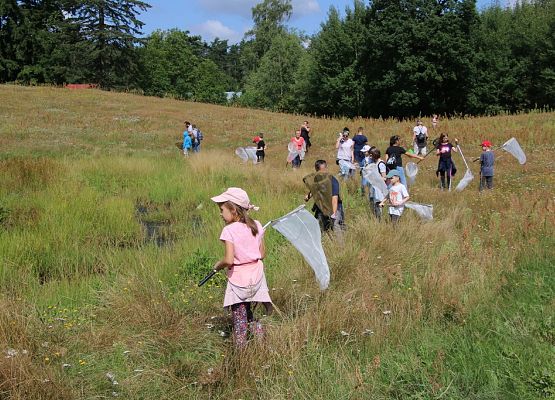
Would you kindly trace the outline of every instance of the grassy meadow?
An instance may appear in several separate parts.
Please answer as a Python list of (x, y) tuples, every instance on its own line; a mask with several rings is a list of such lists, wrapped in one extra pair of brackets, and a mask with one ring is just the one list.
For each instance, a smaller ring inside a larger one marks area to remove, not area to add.
[[(439, 130), (458, 138), (467, 159), (479, 156), (481, 139), (499, 145), (514, 135), (529, 158), (523, 167), (511, 155), (497, 152), (495, 190), (479, 195), (477, 178), (464, 192), (440, 192), (435, 174), (437, 161), (433, 155), (421, 163), (415, 186), (409, 188), (412, 201), (434, 204), (434, 221), (424, 223), (410, 210), (406, 210), (396, 231), (374, 219), (355, 181), (341, 185), (348, 228), (342, 243), (325, 236), (324, 245), (331, 271), (330, 289), (321, 293), (310, 269), (286, 239), (271, 229), (266, 233), (266, 274), (272, 297), (279, 311), (264, 320), (268, 336), (237, 355), (230, 340), (230, 319), (222, 308), (225, 279), (220, 274), (202, 289), (195, 286), (224, 251), (218, 239), (223, 224), (210, 198), (231, 186), (243, 187), (260, 210), (253, 215), (263, 223), (300, 205), (306, 192), (302, 180), (317, 158), (326, 158), (335, 174), (335, 134), (347, 125), (353, 133), (361, 125), (372, 144), (385, 151), (391, 134), (400, 134), (408, 147), (414, 121), (315, 118), (98, 91), (0, 85), (0, 399), (220, 399), (534, 399), (555, 397), (555, 236), (555, 113), (541, 112), (511, 116), (441, 119)], [(285, 169), (286, 146), (292, 131), (308, 118), (313, 128), (313, 146), (300, 170)], [(247, 146), (257, 131), (263, 131), (268, 148), (264, 165), (245, 165), (233, 154), (236, 146)], [(199, 125), (205, 137), (202, 153), (185, 159), (174, 144), (182, 139), (184, 119)], [(455, 184), (465, 172), (461, 158), (454, 155), (459, 171)], [(473, 163), (474, 176), (478, 176), (478, 163)]]

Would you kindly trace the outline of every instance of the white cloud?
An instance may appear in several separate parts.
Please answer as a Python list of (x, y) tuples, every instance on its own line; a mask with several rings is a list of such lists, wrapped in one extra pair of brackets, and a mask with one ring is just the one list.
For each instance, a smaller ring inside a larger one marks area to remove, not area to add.
[(234, 30), (230, 28), (225, 25), (220, 21), (216, 20), (208, 20), (203, 23), (196, 25), (192, 27), (192, 33), (198, 34), (202, 36), (203, 40), (210, 41), (217, 37), (221, 39), (228, 39), (230, 42), (235, 43), (241, 40), (243, 33)]
[(319, 4), (317, 0), (293, 0), (292, 4), (293, 6), (293, 17), (300, 17), (308, 15), (315, 13), (320, 13), (321, 9)]
[(220, 15), (237, 15), (247, 19), (250, 19), (252, 16), (252, 8), (261, 0), (200, 0), (200, 4), (201, 8), (207, 11)]
[[(257, 4), (262, 2), (262, 0), (200, 0), (200, 6), (206, 11), (220, 15), (236, 15), (248, 19), (252, 19), (252, 8)], [(318, 0), (292, 0), (293, 12), (293, 18), (306, 16), (315, 13), (320, 13), (321, 9)]]

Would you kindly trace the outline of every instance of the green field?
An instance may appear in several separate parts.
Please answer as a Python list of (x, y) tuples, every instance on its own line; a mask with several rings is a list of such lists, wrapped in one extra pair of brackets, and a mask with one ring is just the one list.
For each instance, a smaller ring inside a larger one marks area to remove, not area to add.
[[(439, 192), (435, 175), (436, 159), (426, 158), (410, 194), (413, 201), (434, 204), (434, 221), (425, 223), (407, 209), (396, 232), (373, 218), (354, 181), (342, 186), (348, 228), (343, 243), (327, 237), (323, 240), (332, 275), (329, 290), (320, 292), (309, 267), (283, 237), (271, 229), (266, 236), (266, 275), (278, 313), (266, 318), (267, 336), (263, 343), (252, 343), (244, 353), (236, 354), (229, 338), (230, 320), (221, 307), (225, 282), (221, 275), (199, 290), (195, 284), (224, 252), (218, 238), (223, 224), (210, 198), (231, 186), (242, 186), (261, 210), (253, 215), (263, 223), (298, 207), (306, 193), (302, 181), (316, 158), (334, 159), (336, 131), (363, 126), (372, 143), (384, 151), (391, 134), (401, 134), (407, 146), (414, 121), (312, 118), (314, 147), (300, 171), (285, 170), (286, 146), (290, 135), (306, 117), (91, 90), (80, 91), (0, 85), (0, 399), (181, 399), (198, 398), (259, 399), (534, 399), (555, 397), (555, 236), (555, 113), (542, 112), (485, 118), (443, 119), (440, 129), (458, 138), (467, 158), (478, 156), (483, 138), (500, 144), (514, 135), (529, 158), (523, 167), (511, 155), (498, 153), (494, 192), (478, 194), (476, 181), (462, 193)], [(176, 148), (186, 119), (200, 126), (206, 139), (200, 155), (184, 159)], [(235, 147), (249, 145), (256, 131), (264, 131), (268, 148), (265, 165), (244, 165), (233, 153)], [(462, 177), (463, 163), (456, 157), (457, 164)]]

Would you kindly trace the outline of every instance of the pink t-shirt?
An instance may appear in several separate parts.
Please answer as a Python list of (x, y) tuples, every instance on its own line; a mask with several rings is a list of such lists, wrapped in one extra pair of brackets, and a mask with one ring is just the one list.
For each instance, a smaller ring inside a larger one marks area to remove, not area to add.
[(220, 240), (232, 242), (234, 246), (234, 266), (229, 268), (227, 274), (229, 280), (236, 286), (245, 287), (256, 284), (260, 280), (263, 275), (263, 264), (261, 260), (260, 246), (264, 233), (261, 225), (259, 221), (255, 221), (259, 232), (254, 238), (250, 229), (246, 224), (239, 222), (232, 223), (224, 227), (220, 236)]

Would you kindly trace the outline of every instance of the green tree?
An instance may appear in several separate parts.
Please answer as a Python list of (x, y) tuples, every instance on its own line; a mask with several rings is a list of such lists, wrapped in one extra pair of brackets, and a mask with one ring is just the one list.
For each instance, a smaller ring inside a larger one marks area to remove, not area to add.
[(295, 82), (295, 73), (300, 63), (304, 49), (303, 48), (298, 37), (293, 34), (282, 33), (274, 37), (268, 50), (261, 60), (259, 68), (248, 77), (245, 87), (245, 92), (240, 99), (241, 103), (249, 106), (280, 110), (286, 110), (292, 102), (292, 88)]
[(188, 33), (174, 29), (167, 31), (154, 31), (145, 41), (144, 46), (138, 50), (141, 69), (140, 85), (146, 94), (159, 96), (172, 95), (181, 98), (188, 98), (192, 95), (193, 87), (193, 81), (192, 72), (199, 62), (198, 56), (194, 54), (194, 47)]
[(333, 7), (330, 8), (327, 19), (318, 35), (313, 39), (310, 48), (313, 64), (313, 73), (310, 73), (310, 88), (307, 93), (314, 105), (314, 112), (319, 114), (332, 115), (336, 114), (351, 116), (364, 114), (362, 109), (365, 83), (365, 78), (361, 73), (360, 67), (364, 54), (363, 50), (366, 36), (366, 28), (364, 23), (366, 11), (364, 4), (359, 1), (355, 1), (353, 10), (347, 9), (345, 21), (341, 19), (338, 10)]
[(226, 76), (216, 64), (212, 60), (204, 59), (194, 68), (191, 75), (192, 77), (192, 99), (196, 101), (203, 102), (221, 104), (226, 103), (226, 98), (225, 94), (227, 81)]
[(393, 1), (377, 0), (371, 2), (368, 14), (368, 24), (369, 32), (367, 45), (368, 53), (365, 57), (365, 68), (368, 84), (366, 109), (374, 116), (392, 116), (403, 117), (436, 112), (464, 112), (471, 87), (470, 82), (474, 54), (471, 44), (471, 32), (477, 21), (477, 17), (474, 0), (447, 0), (439, 2), (432, 0), (399, 0)]
[(90, 66), (95, 82), (107, 87), (124, 87), (132, 85), (137, 73), (135, 53), (135, 45), (140, 42), (139, 37), (143, 24), (138, 18), (138, 14), (147, 10), (151, 5), (139, 0), (84, 0), (75, 4), (71, 11), (73, 22), (78, 25), (86, 39), (93, 44), (93, 49), (91, 54), (92, 62)]
[(16, 45), (16, 34), (18, 27), (22, 24), (23, 16), (16, 0), (0, 0), (0, 82), (11, 81), (15, 79), (20, 69), (20, 63), (18, 63), (16, 54), (17, 50)]

